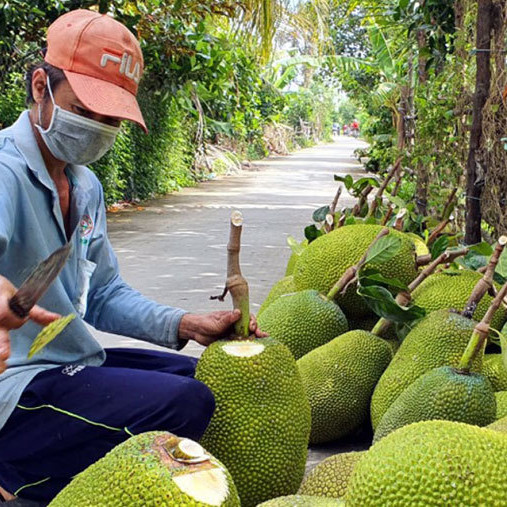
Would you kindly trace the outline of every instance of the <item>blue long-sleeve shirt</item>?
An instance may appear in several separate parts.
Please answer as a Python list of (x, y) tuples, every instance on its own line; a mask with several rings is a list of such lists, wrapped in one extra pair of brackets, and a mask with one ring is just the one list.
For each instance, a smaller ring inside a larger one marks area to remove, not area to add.
[[(30, 321), (20, 328), (10, 333), (12, 352), (7, 369), (0, 377), (0, 428), (4, 425), (28, 383), (41, 371), (72, 363), (99, 367), (104, 362), (105, 352), (86, 327), (84, 321), (100, 330), (128, 336), (175, 349), (181, 349), (185, 342), (178, 340), (178, 329), (184, 310), (160, 305), (145, 298), (122, 280), (115, 255), (108, 239), (103, 190), (96, 176), (87, 167), (70, 165), (65, 169), (71, 185), (70, 213), (72, 253), (63, 270), (38, 304), (47, 309), (64, 315), (75, 313), (79, 316), (48, 346), (29, 360), (27, 356), (30, 347), (41, 327)], [(9, 279), (15, 286), (19, 286), (38, 263), (67, 242), (57, 189), (46, 168), (31, 127), (28, 111), (24, 111), (12, 127), (0, 131), (0, 274)]]

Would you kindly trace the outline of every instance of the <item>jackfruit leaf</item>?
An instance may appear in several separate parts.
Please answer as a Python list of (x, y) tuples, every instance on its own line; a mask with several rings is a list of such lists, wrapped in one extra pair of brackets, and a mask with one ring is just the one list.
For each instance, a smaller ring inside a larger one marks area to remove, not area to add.
[(381, 238), (370, 248), (366, 260), (366, 264), (371, 263), (382, 264), (392, 259), (400, 250), (402, 242), (400, 238), (390, 235), (388, 235)]
[(367, 304), (378, 316), (394, 322), (407, 322), (422, 318), (426, 313), (424, 309), (415, 305), (408, 307), (402, 307), (396, 302), (393, 296), (386, 288), (379, 286), (370, 286), (364, 287), (359, 285), (357, 291), (358, 294), (362, 296)]
[(486, 242), (483, 242), (476, 244), (468, 247), (469, 251), (474, 253), (478, 255), (486, 256), (490, 256), (493, 252), (493, 248), (492, 245)]
[(351, 189), (353, 187), (354, 183), (353, 176), (349, 175), (344, 176), (334, 175), (334, 180), (337, 181), (343, 182), (347, 190)]
[(370, 286), (374, 286), (379, 285), (384, 286), (389, 289), (408, 290), (408, 286), (404, 283), (398, 279), (394, 278), (388, 278), (382, 275), (378, 270), (371, 268), (365, 268), (360, 271), (359, 276), (359, 282), (363, 287)]
[(306, 227), (304, 231), (305, 237), (308, 241), (310, 243), (316, 239), (324, 234), (321, 230), (319, 230), (315, 225), (311, 225)]
[(305, 246), (297, 241), (293, 236), (288, 236), (287, 239), (287, 243), (293, 253), (297, 255), (301, 255), (301, 254), (305, 248)]
[(474, 270), (475, 271), (487, 265), (489, 259), (489, 255), (487, 256), (479, 254), (472, 250), (470, 250), (465, 256), (457, 259), (456, 262), (461, 265), (468, 269)]
[(507, 278), (507, 251), (505, 250), (504, 250), (501, 255), (495, 271), (496, 275), (497, 274), (504, 279)]
[(446, 251), (449, 245), (449, 237), (446, 235), (442, 235), (435, 241), (431, 247), (431, 256), (433, 260), (440, 256), (440, 255)]
[(363, 189), (368, 185), (371, 185), (378, 188), (380, 186), (379, 182), (376, 178), (370, 177), (364, 177), (357, 179), (354, 183), (354, 188), (362, 190)]
[(323, 222), (326, 218), (330, 211), (330, 207), (328, 206), (324, 206), (314, 211), (312, 217), (313, 221), (318, 223)]
[(402, 199), (396, 196), (394, 196), (385, 191), (384, 194), (387, 199), (393, 204), (400, 209), (407, 208), (407, 203)]

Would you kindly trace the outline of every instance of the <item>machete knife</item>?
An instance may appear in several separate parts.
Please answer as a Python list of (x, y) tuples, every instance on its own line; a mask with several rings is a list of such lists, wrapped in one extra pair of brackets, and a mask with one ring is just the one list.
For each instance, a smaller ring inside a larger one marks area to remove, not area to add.
[(44, 294), (58, 275), (64, 266), (71, 252), (71, 244), (69, 242), (54, 252), (46, 259), (37, 265), (34, 270), (9, 301), (9, 306), (12, 312), (22, 319), (26, 318), (33, 307)]

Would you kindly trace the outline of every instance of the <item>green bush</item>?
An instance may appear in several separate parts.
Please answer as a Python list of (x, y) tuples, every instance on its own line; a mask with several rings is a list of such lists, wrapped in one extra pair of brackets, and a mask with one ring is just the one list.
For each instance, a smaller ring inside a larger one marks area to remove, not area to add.
[(182, 109), (178, 101), (172, 97), (162, 98), (161, 92), (150, 89), (145, 81), (140, 91), (139, 100), (148, 129), (148, 136), (138, 126), (126, 123), (113, 148), (106, 156), (92, 166), (104, 186), (106, 202), (110, 203), (123, 199), (144, 199), (177, 190), (184, 186), (193, 186), (197, 179), (192, 171), (195, 149), (193, 141), (195, 135), (187, 112)]

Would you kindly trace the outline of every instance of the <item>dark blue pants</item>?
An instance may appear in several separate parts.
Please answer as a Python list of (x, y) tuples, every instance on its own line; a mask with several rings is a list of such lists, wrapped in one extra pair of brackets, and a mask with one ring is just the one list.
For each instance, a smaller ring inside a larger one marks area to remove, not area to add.
[(169, 431), (179, 436), (199, 440), (205, 430), (214, 411), (214, 397), (206, 386), (193, 378), (197, 360), (185, 356), (163, 352), (134, 349), (108, 349), (106, 363), (100, 367), (87, 367), (72, 365), (57, 368), (38, 374), (24, 391), (16, 409), (0, 432), (0, 486), (22, 498), (46, 502), (53, 498), (74, 476), (132, 435), (154, 430)]

